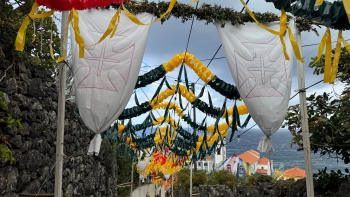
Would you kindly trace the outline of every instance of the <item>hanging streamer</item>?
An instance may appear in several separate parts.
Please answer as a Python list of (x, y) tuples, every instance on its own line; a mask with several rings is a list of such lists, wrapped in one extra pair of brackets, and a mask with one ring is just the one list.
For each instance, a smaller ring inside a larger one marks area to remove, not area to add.
[[(284, 55), (286, 60), (290, 60), (289, 56), (287, 52), (286, 46), (284, 40), (284, 35), (286, 28), (286, 23), (287, 17), (285, 12), (283, 8), (281, 11), (280, 24), (280, 30), (279, 32), (272, 29), (268, 28), (263, 25), (256, 19), (254, 15), (249, 9), (246, 4), (243, 0), (240, 0), (246, 10), (259, 27), (260, 27), (275, 35), (277, 35), (280, 37), (280, 41), (283, 47), (283, 49)], [(299, 54), (295, 56), (298, 58), (297, 59), (301, 62), (304, 63), (304, 61), (301, 55), (299, 49), (298, 51), (294, 51), (295, 54)], [(288, 35), (293, 37), (289, 39), (292, 40), (290, 41), (295, 40), (295, 39), (292, 33)], [(297, 43), (295, 42), (293, 43), (291, 42), (292, 45), (297, 45)], [(298, 47), (293, 46), (293, 50)]]

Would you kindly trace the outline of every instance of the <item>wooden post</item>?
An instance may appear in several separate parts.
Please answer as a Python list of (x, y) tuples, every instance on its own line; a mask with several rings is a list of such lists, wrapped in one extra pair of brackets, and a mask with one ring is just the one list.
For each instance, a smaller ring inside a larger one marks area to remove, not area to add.
[[(300, 110), (302, 127), (303, 143), (304, 156), (306, 175), (307, 197), (314, 197), (313, 177), (312, 170), (312, 163), (310, 149), (310, 141), (309, 136), (310, 138), (308, 123), (308, 119), (306, 101), (305, 80), (304, 72), (303, 63), (297, 60), (298, 78), (299, 92)], [(301, 46), (301, 34), (297, 28), (296, 29), (296, 40), (297, 40), (300, 52), (302, 51)]]
[(172, 174), (172, 187), (171, 186), (172, 190), (171, 188), (172, 194), (171, 192), (171, 197), (175, 197), (173, 195), (174, 192), (173, 189), (173, 183), (174, 179), (173, 178), (174, 178)]
[[(55, 167), (55, 182), (54, 197), (62, 197), (62, 181), (63, 163), (63, 159), (64, 155), (63, 151), (64, 131), (65, 107), (65, 100), (66, 78), (66, 68), (65, 63), (59, 63), (59, 86), (58, 103), (57, 124), (57, 128), (56, 151), (56, 161), (57, 163)], [(63, 56), (66, 48), (67, 48), (67, 39), (64, 39), (64, 34), (67, 21), (68, 17), (68, 12), (62, 12), (61, 25), (61, 38), (60, 55)]]

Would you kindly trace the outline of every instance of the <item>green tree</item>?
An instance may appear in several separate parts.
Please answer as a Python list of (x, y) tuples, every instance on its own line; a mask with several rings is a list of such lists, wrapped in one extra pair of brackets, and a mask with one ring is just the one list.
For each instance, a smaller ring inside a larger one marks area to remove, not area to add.
[[(177, 173), (177, 182), (175, 185), (179, 187), (185, 187), (189, 188), (190, 186), (190, 169), (186, 168), (183, 169)], [(207, 180), (206, 172), (204, 171), (196, 171), (198, 172), (193, 172), (192, 177), (192, 184), (193, 186), (197, 186), (201, 185), (206, 184)]]
[[(129, 145), (122, 143), (114, 142), (116, 143), (111, 144), (109, 140), (104, 139), (101, 145), (101, 149), (103, 156), (107, 171), (111, 175), (109, 176), (115, 177), (115, 184), (121, 184), (131, 182), (131, 178), (132, 162), (133, 164), (131, 153), (132, 151)], [(124, 197), (130, 195), (130, 187), (120, 187), (117, 189), (118, 197)], [(139, 175), (136, 170), (136, 168), (134, 165), (133, 176), (133, 188), (135, 189), (139, 184)], [(114, 194), (110, 194), (110, 196), (114, 196)]]
[(230, 187), (238, 183), (237, 177), (230, 172), (226, 170), (215, 171), (211, 176), (208, 177), (208, 184), (215, 184), (226, 185)]
[[(29, 61), (33, 64), (43, 66), (49, 68), (53, 68), (57, 65), (54, 59), (51, 58), (49, 45), (52, 40), (53, 52), (56, 59), (59, 53), (60, 41), (59, 34), (55, 22), (52, 17), (48, 17), (41, 19), (32, 20), (26, 32), (26, 42), (24, 50), (21, 52), (15, 50), (15, 45), (14, 45), (18, 31), (24, 19), (30, 11), (35, 0), (18, 0), (14, 1), (6, 0), (0, 0), (0, 49), (0, 53), (3, 52), (7, 60), (12, 61)], [(34, 42), (32, 42), (34, 35), (35, 38)], [(39, 12), (43, 12), (42, 8)]]
[[(330, 93), (325, 92), (320, 95), (313, 94), (307, 98), (307, 106), (309, 126), (311, 150), (315, 153), (318, 153), (322, 156), (327, 154), (332, 157), (336, 157), (342, 159), (347, 164), (350, 160), (350, 88), (349, 84), (350, 80), (350, 66), (349, 68), (350, 57), (349, 53), (343, 48), (341, 52), (337, 77), (337, 80), (345, 84), (345, 87), (340, 96), (335, 97), (330, 96)], [(302, 131), (301, 126), (299, 105), (289, 107), (285, 124), (294, 136), (292, 143), (297, 145), (299, 150), (303, 150)], [(314, 74), (318, 75), (324, 73), (324, 64), (325, 60), (324, 55), (318, 63), (311, 62), (309, 67), (314, 68)], [(317, 60), (313, 57), (313, 61)]]

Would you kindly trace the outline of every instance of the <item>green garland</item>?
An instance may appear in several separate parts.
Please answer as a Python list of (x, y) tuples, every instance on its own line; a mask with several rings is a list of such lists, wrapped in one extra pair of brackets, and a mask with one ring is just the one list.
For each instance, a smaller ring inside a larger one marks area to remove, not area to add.
[[(333, 29), (344, 30), (349, 30), (350, 26), (349, 21), (346, 14), (343, 3), (340, 1), (336, 1), (332, 2), (324, 1), (322, 5), (316, 8), (315, 6), (316, 0), (307, 0), (295, 2), (297, 0), (266, 0), (266, 2), (270, 2), (274, 3), (275, 8), (281, 10), (279, 9), (284, 9), (288, 12), (292, 13), (295, 17), (301, 17), (310, 21), (315, 21)], [(345, 1), (347, 0), (342, 0)]]
[[(229, 98), (227, 99), (236, 100), (240, 98), (240, 95), (238, 90), (235, 85), (229, 84), (227, 83), (219, 78), (219, 77), (215, 76), (208, 84), (208, 85), (223, 96)], [(136, 85), (134, 89), (144, 87), (158, 80), (166, 75), (165, 68), (161, 65), (144, 74), (138, 77)]]
[(148, 72), (143, 75), (139, 76), (138, 77), (136, 85), (134, 89), (138, 89), (139, 88), (144, 87), (160, 79), (166, 75), (166, 72), (163, 66), (161, 65), (156, 68), (155, 68)]
[[(203, 3), (201, 7), (196, 8), (187, 4), (179, 3), (177, 2), (172, 10), (168, 16), (164, 17), (161, 21), (163, 22), (167, 20), (172, 16), (176, 18), (180, 18), (184, 22), (192, 19), (193, 15), (195, 16), (197, 20), (206, 22), (206, 24), (213, 23), (219, 20), (223, 27), (225, 25), (226, 21), (230, 21), (232, 25), (243, 24), (247, 22), (254, 22), (248, 13), (241, 13), (240, 11), (236, 11), (230, 8), (224, 8), (218, 5), (211, 6), (213, 5)], [(169, 5), (169, 2), (165, 2), (163, 1), (158, 3), (145, 1), (141, 2), (131, 2), (123, 4), (131, 13), (136, 14), (145, 12), (150, 13), (154, 15), (158, 18), (166, 11)], [(273, 13), (269, 12), (262, 13), (254, 12), (256, 18), (259, 22), (263, 23), (275, 21), (279, 21), (279, 16)], [(313, 21), (305, 19), (298, 19), (297, 22), (299, 25), (298, 27), (300, 31), (307, 31), (314, 30), (311, 25)], [(116, 4), (106, 8), (112, 8), (116, 9), (120, 6)], [(289, 20), (292, 17), (288, 17)]]

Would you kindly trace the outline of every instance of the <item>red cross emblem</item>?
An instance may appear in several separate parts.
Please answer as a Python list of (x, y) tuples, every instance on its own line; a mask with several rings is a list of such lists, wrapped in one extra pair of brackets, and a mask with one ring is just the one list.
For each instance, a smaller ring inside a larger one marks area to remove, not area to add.
[(242, 43), (246, 49), (242, 49), (244, 50), (248, 49), (251, 55), (247, 57), (242, 56), (238, 51), (234, 51), (237, 72), (238, 82), (238, 87), (240, 90), (243, 86), (249, 90), (249, 91), (245, 93), (245, 98), (264, 97), (284, 97), (285, 93), (278, 90), (281, 83), (287, 86), (287, 73), (286, 62), (284, 59), (283, 52), (281, 51), (274, 55), (275, 59), (273, 59), (271, 54), (273, 50), (276, 46), (276, 44), (256, 43)]
[[(80, 59), (74, 55), (76, 67), (75, 72), (76, 88), (92, 88), (101, 89), (118, 92), (119, 89), (123, 88), (128, 80), (132, 64), (132, 60), (134, 53), (135, 44), (126, 36), (120, 35), (116, 35), (111, 39), (108, 38), (96, 45), (88, 47), (85, 47), (85, 58)], [(92, 37), (95, 43), (102, 36), (102, 32), (90, 31), (88, 30), (89, 35)]]

